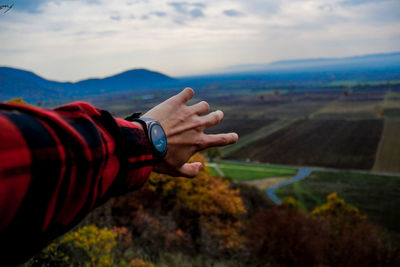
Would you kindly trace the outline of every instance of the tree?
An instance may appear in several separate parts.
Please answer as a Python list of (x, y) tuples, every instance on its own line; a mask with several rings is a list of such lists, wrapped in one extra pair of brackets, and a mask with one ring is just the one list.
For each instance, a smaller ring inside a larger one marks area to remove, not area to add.
[(222, 154), (219, 148), (217, 147), (210, 147), (212, 148), (208, 148), (205, 153), (206, 153), (206, 157), (212, 162), (215, 160), (213, 159), (219, 158), (223, 155)]

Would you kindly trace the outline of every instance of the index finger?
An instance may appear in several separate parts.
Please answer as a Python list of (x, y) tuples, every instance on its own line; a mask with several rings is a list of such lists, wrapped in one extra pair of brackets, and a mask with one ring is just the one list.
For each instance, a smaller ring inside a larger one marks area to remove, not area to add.
[(223, 133), (221, 134), (207, 134), (205, 138), (205, 148), (210, 147), (219, 146), (223, 146), (235, 143), (238, 141), (238, 135), (235, 133)]

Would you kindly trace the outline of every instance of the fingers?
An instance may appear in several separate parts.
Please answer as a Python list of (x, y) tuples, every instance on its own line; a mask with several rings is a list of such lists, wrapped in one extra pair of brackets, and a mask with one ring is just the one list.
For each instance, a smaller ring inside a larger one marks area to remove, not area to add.
[(186, 104), (194, 95), (194, 90), (192, 88), (188, 88), (188, 87), (186, 88), (174, 97), (180, 102)]
[(199, 172), (201, 167), (202, 167), (202, 163), (198, 162), (195, 162), (191, 163), (186, 163), (179, 168), (180, 175), (186, 177), (191, 178), (196, 176)]
[(191, 107), (197, 115), (202, 115), (208, 113), (210, 109), (210, 107), (208, 103), (204, 101), (202, 101), (196, 104), (191, 106)]
[(235, 133), (226, 133), (224, 134), (213, 134), (205, 135), (204, 141), (205, 145), (204, 149), (208, 147), (221, 146), (223, 146), (236, 143), (238, 140), (238, 135)]
[(214, 126), (220, 123), (222, 120), (224, 116), (223, 112), (219, 110), (218, 110), (202, 117), (202, 120), (204, 120), (204, 124), (205, 128), (210, 128), (208, 127)]

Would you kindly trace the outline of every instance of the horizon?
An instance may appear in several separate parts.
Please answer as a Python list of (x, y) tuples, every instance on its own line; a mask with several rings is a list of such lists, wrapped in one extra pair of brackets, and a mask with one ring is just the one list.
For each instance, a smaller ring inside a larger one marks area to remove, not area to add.
[(50, 80), (75, 82), (90, 77), (104, 77), (129, 70), (142, 68), (163, 73), (172, 77), (179, 77), (205, 75), (238, 65), (268, 64), (277, 61), (320, 58), (336, 58), (370, 54), (398, 52), (400, 45), (400, 2), (394, 0), (376, 1), (369, 0), (301, 1), (274, 0), (266, 3), (262, 1), (246, 1), (242, 0), (215, 2), (207, 0), (193, 2), (145, 1), (111, 1), (93, 0), (77, 1), (55, 0), (40, 0), (33, 3), (26, 0), (0, 0), (0, 4), (14, 4), (13, 8), (6, 13), (0, 11), (0, 36), (2, 65), (31, 71)]
[[(46, 80), (51, 81), (65, 83), (75, 83), (80, 82), (85, 80), (96, 79), (103, 79), (111, 77), (127, 72), (139, 70), (145, 70), (151, 72), (156, 72), (174, 79), (190, 78), (197, 77), (219, 75), (230, 75), (252, 73), (257, 73), (263, 70), (249, 70), (245, 71), (235, 70), (235, 68), (250, 65), (248, 66), (258, 65), (263, 66), (270, 65), (278, 63), (290, 63), (298, 61), (300, 62), (303, 61), (331, 60), (344, 59), (349, 59), (365, 57), (370, 56), (382, 56), (396, 54), (400, 54), (400, 51), (392, 51), (394, 52), (382, 53), (357, 55), (353, 55), (348, 57), (340, 57), (330, 58), (326, 57), (312, 58), (302, 58), (294, 59), (280, 60), (258, 64), (244, 64), (232, 66), (227, 66), (224, 71), (220, 72), (208, 73), (195, 74), (191, 75), (177, 76), (173, 76), (169, 75), (162, 71), (158, 70), (150, 69), (146, 68), (134, 67), (102, 76), (98, 76), (88, 77), (73, 81), (69, 80), (60, 80), (50, 79), (42, 75), (34, 70), (27, 69), (23, 67), (19, 67), (3, 65), (0, 65), (0, 68), (10, 68), (18, 70), (32, 73)], [(264, 71), (268, 71), (267, 69)]]

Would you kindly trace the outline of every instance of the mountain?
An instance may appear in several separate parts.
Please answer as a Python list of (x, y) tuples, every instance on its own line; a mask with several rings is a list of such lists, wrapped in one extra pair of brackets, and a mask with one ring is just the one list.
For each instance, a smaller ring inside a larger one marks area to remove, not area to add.
[(323, 58), (307, 59), (285, 60), (277, 61), (266, 64), (251, 64), (231, 66), (222, 70), (225, 73), (254, 73), (269, 72), (282, 71), (297, 72), (301, 71), (312, 72), (347, 70), (391, 69), (400, 69), (400, 52), (396, 52), (394, 53), (389, 53), (373, 54), (357, 56), (337, 58)]
[(32, 72), (8, 67), (0, 67), (0, 100), (5, 100), (17, 97), (22, 97), (29, 101), (43, 100), (50, 98), (60, 98), (74, 96), (92, 95), (101, 93), (114, 92), (152, 88), (162, 88), (170, 86), (175, 83), (177, 80), (160, 73), (143, 69), (136, 69), (123, 72), (109, 77), (88, 79), (73, 83), (69, 82), (60, 82), (47, 80), (39, 76)]
[(143, 69), (134, 69), (136, 70), (131, 70), (112, 76), (100, 79), (89, 79), (77, 82), (73, 85), (76, 87), (87, 92), (92, 92), (94, 93), (99, 91), (103, 92), (118, 91), (132, 90), (140, 88), (144, 88), (148, 87), (152, 88), (157, 86), (161, 86), (176, 82), (176, 80), (170, 77), (160, 73), (147, 70)]

